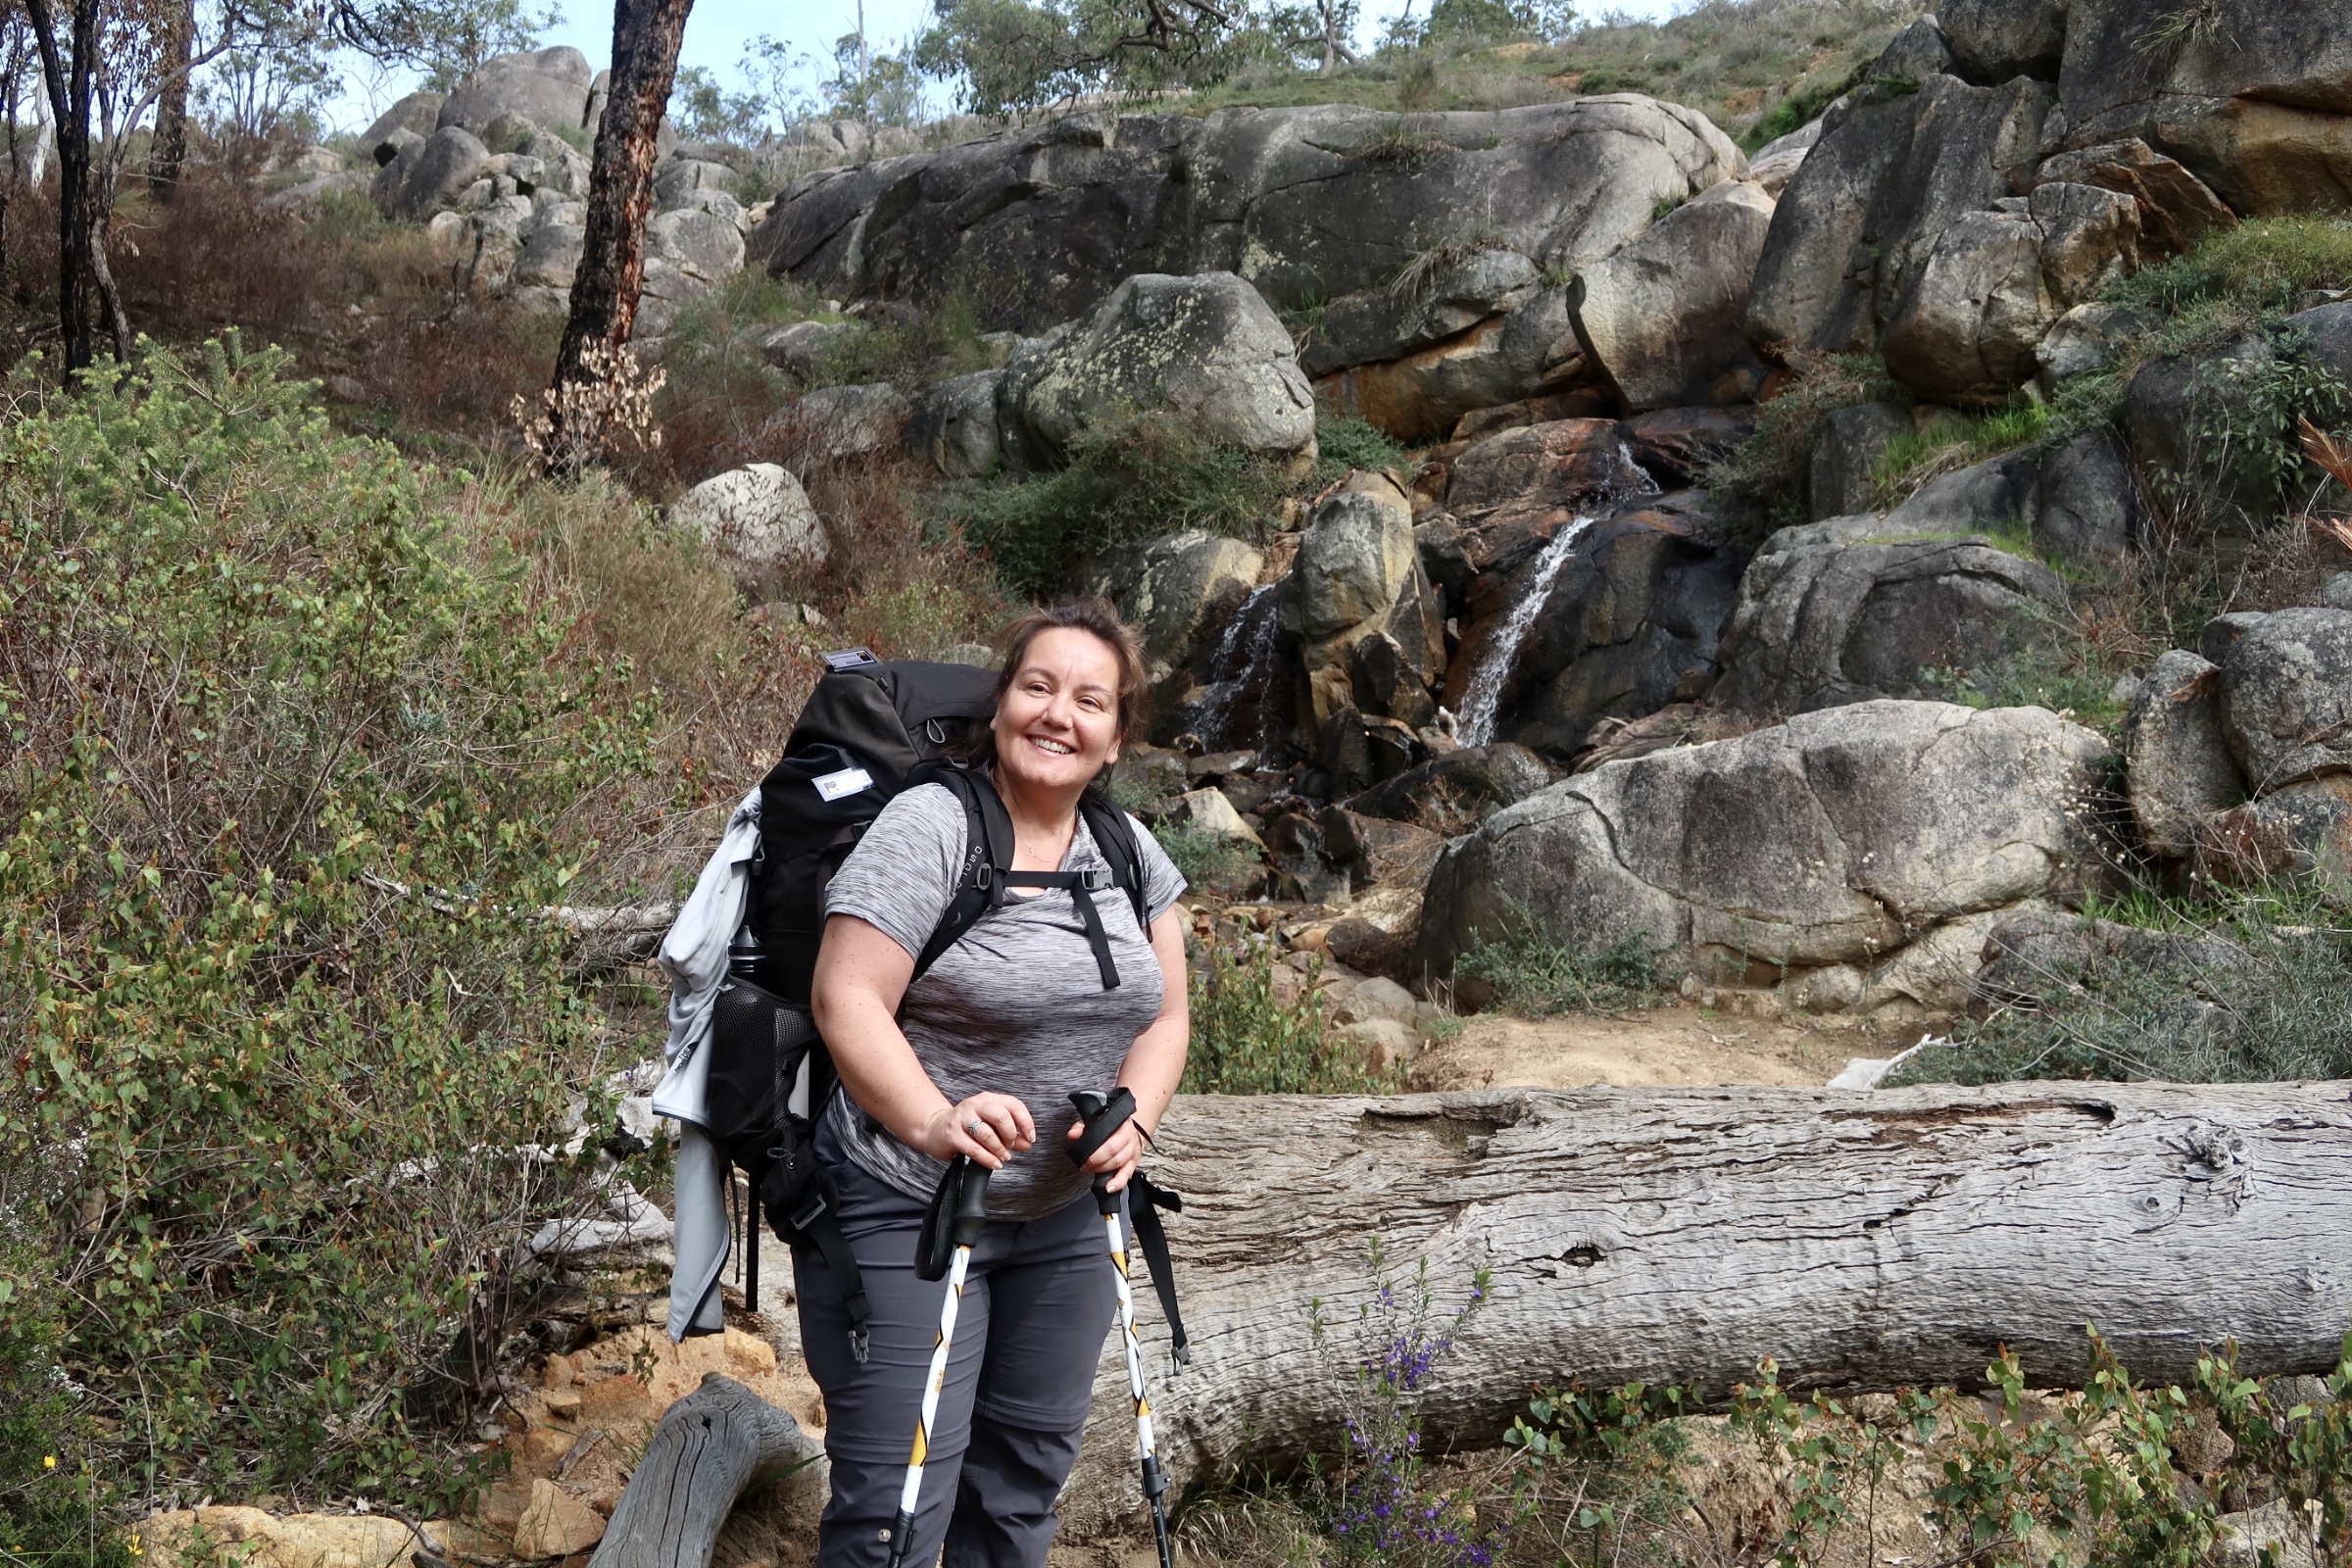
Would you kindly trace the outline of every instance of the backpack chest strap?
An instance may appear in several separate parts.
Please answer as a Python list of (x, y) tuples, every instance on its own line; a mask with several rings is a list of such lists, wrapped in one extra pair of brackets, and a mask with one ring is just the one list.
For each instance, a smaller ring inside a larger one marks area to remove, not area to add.
[(1106, 867), (1096, 866), (1080, 871), (1005, 871), (998, 874), (999, 886), (1068, 890), (1085, 927), (1088, 944), (1096, 959), (1104, 991), (1117, 989), (1121, 981), (1109, 949), (1106, 932), (1092, 894), (1114, 887), (1113, 873)]

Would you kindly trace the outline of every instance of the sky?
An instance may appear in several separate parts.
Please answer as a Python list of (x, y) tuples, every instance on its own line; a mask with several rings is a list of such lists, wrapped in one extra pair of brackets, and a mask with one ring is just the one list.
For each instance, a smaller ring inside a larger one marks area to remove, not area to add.
[[(707, 68), (732, 90), (748, 86), (735, 70), (748, 42), (762, 34), (778, 39), (812, 61), (796, 85), (812, 91), (819, 74), (813, 63), (828, 60), (835, 40), (858, 29), (859, 0), (695, 0), (681, 46), (680, 66)], [(612, 14), (609, 6), (590, 0), (562, 0), (563, 20), (546, 36), (546, 43), (577, 46), (599, 70), (610, 62)], [(922, 29), (930, 11), (930, 0), (864, 0), (864, 21), (870, 45), (877, 53), (903, 45)], [(357, 130), (414, 82), (396, 77), (376, 83), (356, 83), (327, 112), (336, 123)], [(1406, 0), (1365, 0), (1358, 39), (1369, 42), (1387, 20), (1404, 9)], [(1607, 9), (1642, 17), (1661, 17), (1677, 9), (1674, 0), (1615, 0)], [(1426, 12), (1427, 0), (1412, 0), (1416, 10)]]

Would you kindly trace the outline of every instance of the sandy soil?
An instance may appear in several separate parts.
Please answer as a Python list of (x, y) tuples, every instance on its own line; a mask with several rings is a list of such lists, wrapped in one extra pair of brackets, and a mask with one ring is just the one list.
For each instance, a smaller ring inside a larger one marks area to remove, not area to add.
[(1856, 1057), (1883, 1057), (1915, 1042), (1920, 1026), (1874, 1028), (1862, 1022), (1813, 1017), (1758, 1017), (1684, 1004), (1613, 1017), (1578, 1015), (1534, 1020), (1488, 1013), (1467, 1019), (1458, 1034), (1430, 1046), (1413, 1063), (1414, 1086), (1433, 1090), (1510, 1086), (1571, 1088), (1597, 1085), (1820, 1085)]

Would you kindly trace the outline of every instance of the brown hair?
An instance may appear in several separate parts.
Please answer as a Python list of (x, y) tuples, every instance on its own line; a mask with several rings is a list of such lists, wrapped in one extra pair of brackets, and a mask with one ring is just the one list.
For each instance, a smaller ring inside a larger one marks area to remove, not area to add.
[[(1151, 703), (1150, 680), (1140, 632), (1125, 622), (1110, 604), (1096, 596), (1034, 610), (1015, 620), (1007, 631), (1004, 655), (997, 678), (994, 700), (1001, 705), (1033, 643), (1042, 633), (1056, 629), (1081, 630), (1094, 636), (1110, 650), (1118, 666), (1116, 741), (1123, 747), (1146, 732)], [(969, 763), (993, 763), (997, 757), (993, 723), (976, 725), (956, 752)]]

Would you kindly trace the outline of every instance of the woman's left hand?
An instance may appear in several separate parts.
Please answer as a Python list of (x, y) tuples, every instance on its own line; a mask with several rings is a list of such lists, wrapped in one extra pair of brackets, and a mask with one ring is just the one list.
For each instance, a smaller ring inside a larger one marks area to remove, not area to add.
[[(1081, 1168), (1089, 1175), (1109, 1173), (1108, 1191), (1122, 1191), (1143, 1155), (1146, 1144), (1140, 1119), (1131, 1115), (1095, 1152)], [(1066, 1136), (1073, 1144), (1084, 1135), (1085, 1123), (1081, 1120), (1072, 1123)]]

